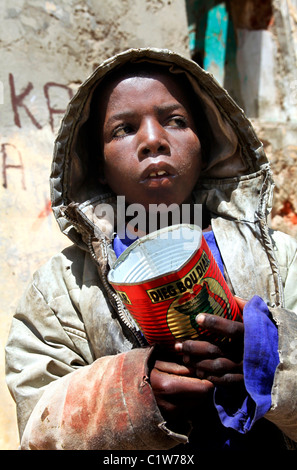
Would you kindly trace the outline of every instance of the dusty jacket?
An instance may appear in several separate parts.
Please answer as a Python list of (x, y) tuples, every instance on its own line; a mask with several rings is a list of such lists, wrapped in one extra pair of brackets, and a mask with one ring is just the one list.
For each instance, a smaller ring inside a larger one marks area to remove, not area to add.
[(297, 441), (297, 410), (296, 401), (297, 377), (296, 343), (297, 331), (297, 299), (295, 283), (297, 271), (296, 241), (286, 235), (269, 230), (266, 219), (271, 207), (273, 186), (271, 171), (260, 141), (242, 111), (212, 77), (191, 61), (171, 52), (152, 49), (128, 50), (103, 63), (80, 88), (70, 103), (56, 141), (51, 178), (52, 207), (60, 228), (75, 244), (53, 258), (34, 275), (34, 279), (21, 300), (13, 321), (7, 347), (7, 382), (17, 406), (22, 449), (169, 449), (186, 440), (189, 429), (169, 430), (157, 407), (148, 379), (147, 363), (151, 350), (144, 346), (136, 326), (123, 305), (107, 281), (107, 274), (115, 259), (112, 243), (115, 228), (112, 220), (98, 217), (100, 204), (115, 204), (115, 196), (92, 179), (96, 168), (88, 145), (89, 113), (93, 92), (105, 75), (130, 60), (143, 60), (167, 64), (172, 72), (184, 71), (205, 106), (205, 111), (212, 130), (212, 144), (208, 156), (208, 163), (194, 192), (195, 202), (205, 204), (212, 216), (212, 226), (225, 266), (228, 283), (235, 294), (248, 300), (256, 293), (267, 303), (278, 326), (280, 363), (276, 371), (272, 391), (272, 406), (266, 417), (293, 441)]

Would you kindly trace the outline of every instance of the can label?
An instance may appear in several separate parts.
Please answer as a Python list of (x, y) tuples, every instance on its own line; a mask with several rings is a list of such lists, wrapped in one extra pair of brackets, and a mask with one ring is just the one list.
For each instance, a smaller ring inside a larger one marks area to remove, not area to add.
[(175, 298), (179, 295), (192, 290), (195, 285), (202, 279), (206, 272), (210, 264), (210, 260), (204, 250), (201, 257), (197, 263), (191, 271), (187, 273), (184, 277), (175, 282), (166, 284), (155, 289), (150, 289), (146, 291), (152, 302), (155, 303), (166, 300), (169, 298)]
[(209, 313), (222, 316), (228, 319), (235, 320), (241, 318), (241, 313), (211, 252), (203, 236), (201, 246), (187, 263), (178, 272), (170, 273), (158, 278), (131, 285), (113, 285), (116, 290), (150, 344), (163, 343), (173, 345), (176, 340), (191, 339), (216, 339), (206, 331), (201, 329), (196, 322), (195, 318), (200, 313)]

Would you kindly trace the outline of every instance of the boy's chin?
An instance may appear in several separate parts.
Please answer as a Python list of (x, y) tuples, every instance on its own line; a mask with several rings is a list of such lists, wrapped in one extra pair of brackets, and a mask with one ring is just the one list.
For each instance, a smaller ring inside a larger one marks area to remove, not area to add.
[(161, 202), (151, 203), (150, 204), (146, 206), (146, 211), (149, 213), (165, 213), (177, 211), (181, 211), (183, 206), (191, 205), (193, 203), (192, 202), (191, 198), (180, 202), (181, 201), (171, 200), (165, 202)]
[(145, 209), (148, 213), (161, 212), (166, 212), (174, 210), (174, 208), (179, 208), (185, 204), (191, 204), (192, 200), (191, 196), (184, 198), (177, 198), (173, 196), (163, 197), (153, 197), (148, 200), (142, 202), (142, 203), (138, 201), (138, 204), (142, 204)]

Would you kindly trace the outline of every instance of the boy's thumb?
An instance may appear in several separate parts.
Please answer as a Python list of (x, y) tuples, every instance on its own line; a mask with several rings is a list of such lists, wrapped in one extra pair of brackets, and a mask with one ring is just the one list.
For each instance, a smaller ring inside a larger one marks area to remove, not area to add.
[(248, 301), (237, 296), (234, 296), (234, 298), (239, 307), (242, 312), (244, 307)]

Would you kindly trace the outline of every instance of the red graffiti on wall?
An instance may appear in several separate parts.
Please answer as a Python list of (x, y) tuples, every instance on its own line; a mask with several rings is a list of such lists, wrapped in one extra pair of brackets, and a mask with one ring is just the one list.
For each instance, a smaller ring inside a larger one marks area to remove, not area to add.
[(52, 130), (54, 133), (54, 122), (53, 115), (56, 114), (63, 114), (65, 113), (65, 109), (59, 109), (55, 108), (51, 105), (50, 94), (50, 89), (54, 87), (59, 87), (65, 89), (68, 93), (69, 99), (71, 99), (73, 95), (73, 93), (72, 89), (65, 85), (59, 84), (53, 82), (49, 82), (44, 85), (44, 94), (46, 98), (47, 106), (48, 107), (50, 124)]
[[(22, 126), (19, 113), (19, 108), (23, 108), (30, 119), (34, 125), (37, 129), (41, 129), (42, 127), (37, 118), (33, 114), (25, 102), (25, 98), (28, 97), (31, 92), (34, 88), (33, 84), (30, 81), (25, 88), (19, 93), (16, 92), (15, 80), (13, 74), (9, 72), (9, 80), (10, 92), (12, 108), (14, 115), (14, 124), (21, 128)], [(50, 89), (56, 87), (64, 89), (67, 91), (68, 97), (67, 95), (68, 100), (72, 98), (73, 94), (73, 90), (69, 86), (54, 82), (48, 82), (44, 85), (43, 90), (49, 115), (49, 123), (51, 127), (52, 131), (54, 131), (53, 122), (53, 114), (64, 114), (66, 109), (58, 109), (53, 106), (51, 102), (50, 95)]]
[(51, 201), (49, 199), (45, 199), (45, 204), (43, 208), (39, 213), (37, 216), (37, 217), (32, 225), (32, 230), (35, 231), (39, 230), (43, 222), (47, 217), (51, 215), (52, 211), (51, 205)]
[[(4, 143), (1, 145), (2, 161), (2, 167), (3, 183), (3, 187), (6, 188), (8, 187), (7, 178), (7, 170), (10, 169), (17, 169), (21, 171), (21, 175), (22, 187), (25, 191), (26, 188), (25, 181), (24, 167), (21, 152), (17, 149), (15, 145), (8, 143)], [(17, 156), (17, 159), (18, 163), (16, 164), (12, 164), (8, 163), (8, 150), (9, 148), (14, 149), (13, 154)]]
[(19, 107), (23, 107), (35, 126), (39, 129), (43, 128), (38, 122), (30, 111), (27, 106), (24, 102), (25, 97), (30, 93), (33, 88), (33, 85), (30, 81), (27, 86), (20, 94), (16, 94), (15, 85), (13, 74), (9, 73), (9, 82), (11, 95), (11, 99), (12, 107), (14, 115), (14, 122), (18, 127), (22, 127), (18, 110)]
[[(24, 111), (36, 129), (40, 130), (43, 127), (39, 121), (32, 108), (30, 110), (30, 95), (34, 88), (34, 85), (30, 82), (20, 90), (17, 89), (16, 81), (13, 74), (9, 73), (8, 78), (10, 94), (10, 98), (13, 114), (13, 120), (15, 125), (21, 129), (23, 127), (20, 114), (20, 108)], [(3, 143), (1, 147), (2, 161), (2, 167), (3, 187), (7, 189), (8, 185), (7, 171), (11, 169), (17, 169), (21, 171), (22, 175), (22, 188), (26, 190), (25, 181), (25, 171), (24, 164), (21, 153), (13, 143)], [(54, 134), (54, 116), (58, 114), (64, 115), (65, 109), (57, 106), (54, 102), (51, 92), (54, 88), (63, 89), (67, 92), (67, 103), (73, 96), (73, 90), (69, 86), (51, 81), (43, 85), (43, 92), (45, 99), (45, 109), (47, 109), (49, 117), (49, 124), (52, 131)], [(18, 163), (16, 164), (12, 164), (8, 163), (8, 148), (14, 149), (16, 156), (13, 157), (13, 160), (17, 159)]]
[(52, 211), (51, 206), (51, 201), (47, 199), (44, 207), (40, 212), (37, 217), (38, 219), (42, 219), (46, 217), (51, 214)]

